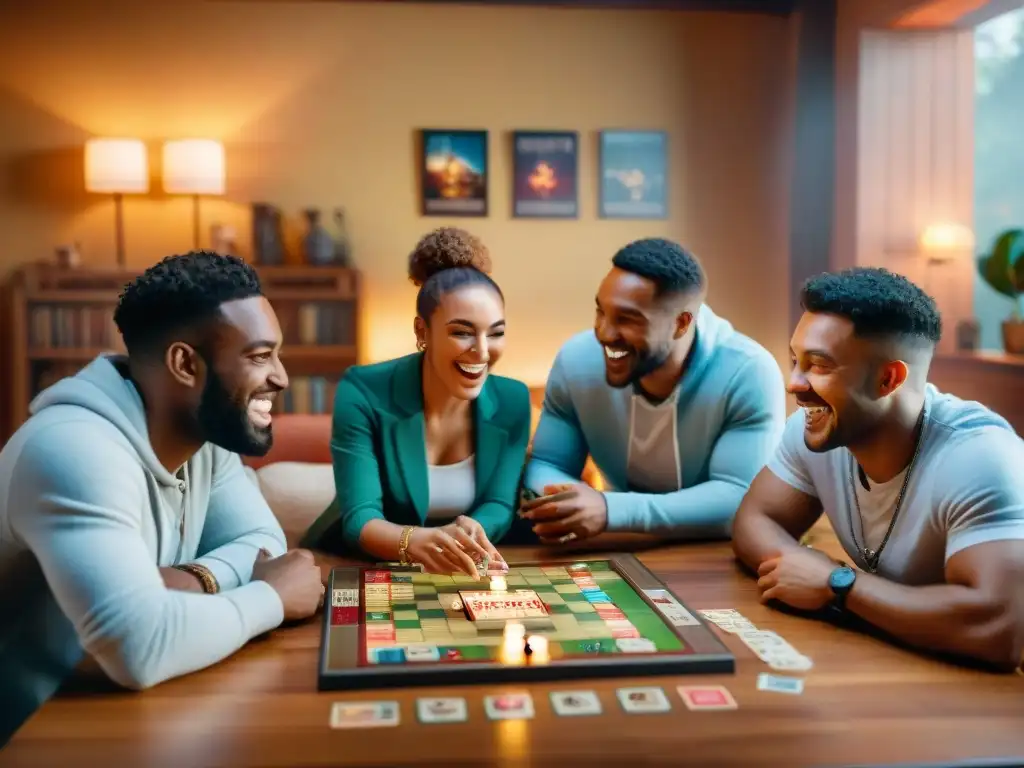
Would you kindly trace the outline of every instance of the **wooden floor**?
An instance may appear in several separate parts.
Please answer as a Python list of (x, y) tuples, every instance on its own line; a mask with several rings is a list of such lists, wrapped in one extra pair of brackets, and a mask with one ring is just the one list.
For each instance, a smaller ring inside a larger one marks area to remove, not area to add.
[[(772, 671), (734, 635), (719, 634), (738, 662), (735, 675), (584, 680), (568, 683), (392, 689), (383, 691), (317, 693), (320, 620), (275, 632), (217, 666), (139, 694), (81, 689), (54, 699), (29, 721), (0, 755), (0, 766), (345, 766), (600, 766), (666, 765), (795, 768), (806, 766), (975, 765), (1024, 764), (1024, 677), (981, 672), (918, 654), (853, 630), (772, 610), (759, 604), (752, 580), (738, 570), (725, 543), (650, 548), (642, 538), (622, 537), (604, 544), (619, 551), (632, 549), (692, 609), (735, 608), (760, 628), (774, 630), (814, 662), (801, 696), (757, 690), (758, 675)], [(342, 700), (395, 700), (400, 706), (400, 725), (389, 728), (332, 731), (328, 721), (332, 703)], [(420, 696), (459, 696), (467, 698), (469, 715), (466, 723), (431, 725), (418, 723), (414, 705)], [(626, 714), (615, 700), (616, 688), (631, 685), (661, 685), (671, 701), (672, 711), (662, 714)], [(699, 682), (725, 685), (739, 703), (736, 711), (688, 711), (675, 686)], [(483, 695), (522, 690), (532, 694), (537, 715), (528, 721), (490, 721), (483, 712)], [(604, 713), (591, 717), (557, 717), (551, 709), (549, 693), (570, 688), (597, 691)], [(509, 561), (535, 559), (537, 550), (507, 551)], [(813, 536), (828, 548), (828, 530), (819, 526)], [(325, 572), (337, 561), (324, 560)]]

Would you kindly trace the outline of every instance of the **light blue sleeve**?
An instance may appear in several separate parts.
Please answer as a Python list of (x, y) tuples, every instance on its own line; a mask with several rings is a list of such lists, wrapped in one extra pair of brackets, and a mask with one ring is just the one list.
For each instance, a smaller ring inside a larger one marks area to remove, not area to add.
[(934, 465), (934, 475), (928, 479), (933, 488), (935, 502), (933, 506), (947, 534), (945, 559), (974, 545), (995, 541), (1024, 539), (1024, 441), (1010, 430), (992, 427), (964, 439), (948, 450), (942, 460)]
[(542, 496), (545, 485), (580, 482), (589, 453), (588, 446), (573, 403), (566, 378), (564, 357), (561, 351), (556, 357), (547, 381), (542, 411), (534, 437), (525, 475), (524, 485)]
[(769, 470), (780, 479), (803, 493), (814, 498), (818, 498), (818, 494), (804, 458), (807, 451), (804, 441), (805, 417), (803, 409), (799, 409), (787, 419), (782, 439), (767, 465)]
[(609, 530), (650, 532), (678, 538), (720, 538), (730, 536), (733, 519), (743, 497), (757, 473), (763, 468), (777, 446), (785, 423), (785, 392), (781, 372), (773, 358), (766, 354), (751, 357), (733, 376), (722, 395), (726, 399), (724, 424), (709, 457), (709, 477), (707, 481), (675, 492), (660, 494), (624, 492), (606, 492)]
[(260, 549), (265, 548), (275, 557), (285, 554), (287, 547), (283, 530), (256, 484), (246, 475), (238, 455), (219, 448), (213, 448), (213, 474), (208, 508), (196, 562), (210, 569), (223, 591), (236, 588), (249, 582), (255, 560)]
[(50, 426), (27, 442), (18, 458), (9, 492), (12, 532), (35, 556), (58, 605), (74, 627), (84, 651), (91, 654), (114, 682), (138, 690), (209, 666), (229, 656), (254, 637), (278, 626), (283, 619), (283, 605), (275, 590), (264, 581), (253, 581), (229, 592), (211, 595), (166, 589), (155, 558), (141, 534), (142, 515), (150, 514), (150, 502), (137, 458), (116, 440), (105, 438), (95, 422), (83, 421)]

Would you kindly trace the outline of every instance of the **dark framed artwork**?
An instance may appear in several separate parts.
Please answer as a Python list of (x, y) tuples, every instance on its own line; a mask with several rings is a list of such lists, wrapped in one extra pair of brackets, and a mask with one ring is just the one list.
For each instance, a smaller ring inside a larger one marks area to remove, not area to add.
[(668, 159), (667, 154), (667, 134), (662, 131), (607, 130), (600, 132), (599, 149), (599, 215), (603, 218), (660, 219), (667, 218)]
[(513, 217), (550, 218), (578, 218), (578, 134), (573, 132), (517, 131), (513, 135), (514, 184), (513, 189)]
[(421, 131), (421, 203), (423, 215), (456, 216), (488, 216), (488, 133), (484, 130), (441, 130), (427, 129)]

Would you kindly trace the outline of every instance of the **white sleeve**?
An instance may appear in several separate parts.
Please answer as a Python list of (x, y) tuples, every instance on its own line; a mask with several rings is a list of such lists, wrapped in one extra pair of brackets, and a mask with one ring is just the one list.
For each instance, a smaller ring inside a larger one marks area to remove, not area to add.
[(934, 507), (946, 532), (946, 559), (971, 546), (998, 540), (1024, 539), (1024, 441), (1007, 429), (991, 428), (981, 430), (950, 447), (935, 468), (935, 474), (931, 479), (934, 490)]
[(150, 506), (137, 458), (114, 440), (106, 440), (83, 422), (66, 422), (37, 433), (23, 448), (14, 471), (9, 496), (12, 531), (37, 559), (58, 605), (73, 625), (83, 647), (116, 683), (137, 690), (212, 665), (238, 650), (252, 638), (281, 624), (284, 608), (274, 588), (258, 580), (224, 594), (208, 595), (166, 589), (156, 562), (141, 534), (141, 521)]

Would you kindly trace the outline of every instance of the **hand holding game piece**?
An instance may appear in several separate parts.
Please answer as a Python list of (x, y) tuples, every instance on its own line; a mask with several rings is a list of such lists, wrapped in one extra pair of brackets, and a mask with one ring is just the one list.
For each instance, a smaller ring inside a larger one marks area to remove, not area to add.
[(762, 603), (777, 600), (799, 610), (818, 611), (830, 603), (834, 595), (828, 583), (830, 574), (836, 566), (836, 562), (824, 554), (805, 547), (797, 547), (762, 563), (758, 570), (759, 579), (757, 583)]
[(521, 506), (521, 518), (537, 521), (533, 528), (543, 544), (558, 544), (590, 538), (604, 532), (607, 527), (607, 504), (603, 494), (585, 483), (544, 486), (544, 496), (524, 501)]
[(475, 560), (480, 561), (486, 559), (495, 564), (505, 564), (500, 554), (489, 540), (483, 526), (473, 518), (466, 516), (459, 516), (451, 523), (442, 527), (452, 535)]
[(253, 567), (252, 580), (261, 580), (273, 587), (280, 597), (283, 605), (285, 621), (304, 619), (314, 614), (321, 604), (325, 591), (319, 567), (315, 563), (312, 553), (303, 549), (294, 549), (277, 558), (270, 558), (264, 549), (259, 552)]
[(479, 580), (480, 576), (473, 560), (465, 550), (464, 546), (443, 528), (434, 528), (420, 527), (413, 531), (408, 542), (407, 553), (412, 561), (423, 565), (425, 572), (450, 575), (455, 572), (460, 572)]

